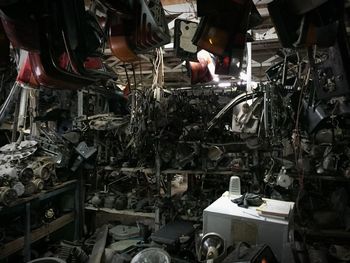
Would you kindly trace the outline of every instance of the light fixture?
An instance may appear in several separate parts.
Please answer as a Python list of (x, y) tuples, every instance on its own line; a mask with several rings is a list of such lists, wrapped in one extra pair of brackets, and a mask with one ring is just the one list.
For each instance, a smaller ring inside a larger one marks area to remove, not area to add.
[(226, 87), (230, 87), (231, 85), (231, 83), (229, 82), (221, 82), (217, 85), (222, 88)]

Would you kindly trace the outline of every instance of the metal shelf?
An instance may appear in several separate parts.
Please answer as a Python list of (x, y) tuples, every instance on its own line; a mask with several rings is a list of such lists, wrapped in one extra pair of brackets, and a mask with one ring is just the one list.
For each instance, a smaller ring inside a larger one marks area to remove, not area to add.
[[(226, 175), (230, 175), (244, 172), (251, 171), (248, 169), (234, 171), (232, 170), (191, 170), (171, 169), (161, 170), (161, 174), (200, 174), (198, 175), (205, 174)], [(151, 168), (139, 167), (124, 167), (119, 169), (121, 172), (130, 173), (141, 172), (147, 174), (153, 174), (155, 173), (155, 169)]]
[(105, 208), (98, 208), (91, 206), (85, 206), (86, 211), (87, 210), (94, 211), (106, 212), (107, 213), (119, 215), (123, 215), (139, 217), (151, 218), (154, 219), (155, 217), (155, 213), (150, 213), (136, 212), (132, 210), (120, 210)]
[(32, 195), (28, 197), (20, 198), (15, 201), (8, 206), (0, 206), (0, 213), (9, 209), (14, 208), (18, 206), (24, 205), (29, 202), (37, 200), (44, 200), (55, 196), (67, 191), (75, 189), (77, 181), (78, 180), (69, 180), (71, 181), (64, 182), (60, 184), (54, 186), (49, 189), (43, 190), (40, 192), (36, 194)]
[[(4, 206), (0, 207), (0, 213), (9, 213), (13, 212), (17, 209), (24, 213), (25, 219), (25, 224), (23, 236), (15, 240), (4, 245), (0, 250), (0, 258), (4, 258), (22, 249), (23, 248), (24, 262), (30, 261), (31, 253), (31, 243), (36, 241), (44, 237), (48, 234), (55, 231), (71, 222), (75, 223), (74, 239), (80, 239), (80, 223), (81, 219), (79, 213), (81, 206), (80, 201), (80, 187), (78, 184), (78, 180), (71, 180), (60, 184), (58, 184), (48, 189), (42, 191), (29, 197), (20, 198), (14, 202), (9, 206)], [(74, 191), (74, 212), (65, 215), (46, 225), (35, 230), (31, 231), (31, 220), (30, 216), (31, 212), (31, 204), (34, 203), (51, 198), (68, 191)]]
[[(31, 242), (35, 242), (45, 237), (51, 233), (54, 232), (63, 227), (74, 221), (75, 215), (74, 217), (74, 212), (70, 212), (70, 213), (64, 215), (58, 218), (50, 223), (44, 225), (37, 229), (33, 230), (30, 234), (30, 238)], [(19, 251), (24, 248), (25, 242), (25, 237), (23, 236), (7, 243), (0, 247), (0, 259), (3, 259), (16, 252)]]

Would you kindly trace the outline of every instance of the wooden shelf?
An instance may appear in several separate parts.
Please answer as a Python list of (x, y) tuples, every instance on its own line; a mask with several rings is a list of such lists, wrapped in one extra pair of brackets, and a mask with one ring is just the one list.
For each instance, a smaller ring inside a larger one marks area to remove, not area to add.
[(98, 208), (91, 206), (86, 206), (85, 208), (86, 210), (95, 211), (100, 211), (112, 214), (123, 215), (141, 217), (150, 218), (154, 219), (155, 217), (155, 213), (151, 213), (135, 212), (132, 210), (120, 210), (105, 208)]
[[(230, 175), (244, 172), (248, 172), (251, 170), (247, 169), (239, 170), (235, 171), (231, 170), (191, 170), (171, 169), (161, 170), (161, 174), (198, 174), (200, 175), (205, 174), (226, 175)], [(126, 173), (130, 173), (141, 172), (147, 174), (152, 174), (156, 173), (154, 168), (136, 167), (123, 167), (119, 169), (121, 170), (119, 171)]]
[(8, 206), (0, 206), (0, 212), (10, 208), (25, 204), (26, 203), (32, 201), (36, 199), (40, 200), (44, 200), (57, 195), (64, 192), (75, 188), (75, 183), (76, 185), (77, 180), (70, 180), (54, 186), (49, 189), (43, 190), (40, 192), (32, 195), (28, 197), (19, 198), (13, 202)]
[[(50, 223), (44, 225), (39, 228), (32, 231), (31, 232), (30, 239), (32, 243), (37, 241), (56, 231), (61, 228), (74, 221), (74, 212), (70, 212), (70, 213), (64, 215), (55, 220)], [(23, 236), (19, 238), (17, 238), (17, 239), (7, 243), (4, 245), (0, 247), (0, 259), (1, 259), (5, 258), (14, 253), (24, 248), (24, 238)]]
[(172, 169), (169, 169), (161, 171), (162, 174), (200, 174), (198, 175), (206, 174), (225, 175), (231, 175), (243, 172), (247, 172), (248, 170), (230, 171), (224, 170), (226, 171), (218, 170), (206, 170), (208, 171), (200, 170), (184, 170)]

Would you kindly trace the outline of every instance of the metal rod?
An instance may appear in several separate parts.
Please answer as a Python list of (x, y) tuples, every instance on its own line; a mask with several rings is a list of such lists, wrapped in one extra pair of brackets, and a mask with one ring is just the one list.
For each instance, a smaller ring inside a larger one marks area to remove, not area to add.
[(21, 91), (20, 104), (19, 108), (18, 121), (18, 128), (23, 129), (21, 128), (25, 128), (27, 114), (27, 110), (28, 96), (29, 90), (25, 88), (24, 87)]
[(251, 42), (247, 42), (247, 92), (251, 92), (252, 88), (251, 86), (252, 74), (252, 44)]
[(264, 114), (263, 112), (264, 116), (264, 124), (265, 134), (267, 138), (269, 136), (268, 125), (268, 113), (267, 96), (267, 87), (265, 87), (264, 96)]

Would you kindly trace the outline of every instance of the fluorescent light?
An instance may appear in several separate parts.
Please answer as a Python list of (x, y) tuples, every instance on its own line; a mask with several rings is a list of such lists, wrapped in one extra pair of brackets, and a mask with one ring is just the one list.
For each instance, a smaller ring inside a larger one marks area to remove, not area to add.
[(226, 87), (230, 87), (231, 85), (231, 83), (229, 82), (222, 82), (218, 84), (218, 86), (223, 88)]

